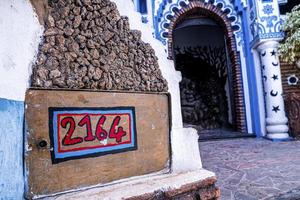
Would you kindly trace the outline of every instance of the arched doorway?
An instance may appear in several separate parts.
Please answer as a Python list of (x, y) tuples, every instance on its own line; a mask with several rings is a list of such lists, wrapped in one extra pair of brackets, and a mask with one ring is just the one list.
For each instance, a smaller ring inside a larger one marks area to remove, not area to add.
[[(247, 132), (242, 79), (241, 70), (239, 60), (239, 55), (236, 50), (234, 32), (238, 27), (232, 27), (231, 22), (236, 20), (236, 17), (228, 18), (224, 12), (216, 6), (197, 1), (189, 4), (176, 11), (169, 24), (167, 38), (169, 58), (174, 60), (175, 64), (177, 70), (181, 71), (183, 79), (180, 85), (182, 108), (183, 122), (189, 125), (195, 125), (202, 129), (228, 129), (240, 132)], [(189, 93), (193, 98), (188, 99)], [(194, 66), (203, 66), (198, 68)]]
[(235, 113), (233, 111), (234, 106), (233, 99), (232, 80), (230, 64), (230, 60), (227, 54), (224, 34), (222, 28), (214, 21), (204, 16), (190, 16), (176, 26), (173, 32), (174, 58), (176, 70), (180, 71), (182, 75), (182, 81), (180, 82), (181, 104), (183, 122), (185, 126), (194, 126), (198, 131), (209, 130), (223, 130), (232, 131), (236, 130)]

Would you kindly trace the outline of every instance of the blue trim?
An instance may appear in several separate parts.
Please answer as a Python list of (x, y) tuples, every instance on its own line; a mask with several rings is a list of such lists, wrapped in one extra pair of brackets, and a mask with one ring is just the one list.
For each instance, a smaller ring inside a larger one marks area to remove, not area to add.
[(272, 3), (274, 1), (272, 0), (262, 0), (262, 3)]
[(254, 37), (254, 38), (250, 43), (250, 47), (254, 47), (257, 44), (262, 40), (269, 39), (279, 40), (283, 39), (285, 34), (282, 32), (277, 32), (273, 33), (260, 33)]
[[(167, 18), (168, 15), (173, 16), (175, 11), (173, 10), (180, 10), (182, 6), (181, 3), (187, 4), (191, 3), (187, 0), (175, 0), (174, 2), (171, 0), (162, 0), (157, 11), (156, 16), (153, 15), (153, 24), (155, 31), (155, 38), (162, 42), (165, 46), (166, 44), (167, 38), (163, 36), (168, 31), (166, 27), (164, 27), (165, 23), (167, 26), (170, 22), (170, 19)], [(238, 10), (241, 10), (246, 7), (240, 1), (238, 2), (233, 2), (235, 3), (235, 7), (231, 4), (232, 3), (228, 4), (223, 0), (216, 0), (216, 2), (212, 4), (213, 3), (208, 3), (210, 4), (217, 7), (217, 6), (221, 6), (223, 11), (228, 9), (231, 11), (227, 14), (228, 18), (234, 17), (236, 20), (232, 22), (233, 26), (238, 26), (240, 29), (240, 25), (238, 22), (236, 17), (240, 11)], [(167, 4), (170, 4), (169, 8), (167, 11), (166, 8)]]
[(148, 12), (147, 4), (147, 0), (137, 0), (138, 4), (137, 2), (138, 10), (141, 14), (147, 14)]
[(136, 4), (136, 9), (139, 13), (140, 4), (140, 0), (135, 0)]
[(0, 98), (0, 151), (0, 199), (23, 199), (24, 189), (25, 186), (24, 181), (24, 129), (24, 102), (11, 100)]
[[(247, 15), (247, 9), (243, 4), (241, 1), (234, 1), (234, 6), (238, 13), (240, 13), (241, 17), (242, 24), (241, 26), (243, 34), (243, 36), (242, 40), (244, 40), (243, 45), (243, 47), (245, 55), (245, 59), (247, 70), (248, 88), (249, 90), (250, 104), (252, 127), (253, 132), (258, 136), (262, 136), (261, 129), (263, 125), (260, 122), (260, 115), (258, 95), (257, 86), (257, 81), (255, 72), (255, 68), (253, 55), (251, 51), (250, 44), (250, 38), (248, 34), (249, 31), (248, 26), (249, 28), (248, 21), (244, 19)], [(250, 0), (250, 5), (252, 2), (251, 8), (253, 4), (252, 0)], [(247, 114), (246, 116), (246, 121), (247, 119)]]
[(250, 10), (253, 6), (253, 0), (249, 0)]
[[(257, 116), (257, 113), (260, 113), (258, 100), (258, 96), (256, 78), (254, 66), (254, 61), (253, 56), (251, 52), (250, 45), (250, 39), (248, 33), (248, 24), (247, 20), (243, 20), (247, 15), (247, 7), (240, 1), (235, 1), (230, 5), (226, 4), (223, 0), (217, 0), (216, 5), (220, 4), (224, 9), (228, 8), (230, 11), (229, 16), (235, 16), (237, 20), (237, 15), (241, 15), (242, 20), (242, 24), (237, 22), (239, 21), (233, 22), (242, 29), (241, 40), (238, 45), (243, 45), (244, 52), (245, 56), (245, 60), (247, 69), (248, 88), (249, 90), (252, 125), (253, 132), (257, 135), (262, 135), (261, 130), (262, 124), (260, 124), (260, 116)], [(178, 2), (178, 0), (174, 2), (170, 6), (169, 10), (165, 10), (166, 5), (170, 2), (163, 0), (158, 8), (156, 16), (153, 15), (153, 24), (155, 31), (155, 37), (163, 43), (167, 40), (164, 38), (162, 38), (162, 34), (165, 30), (162, 24), (168, 23), (167, 15), (173, 15), (172, 8), (176, 7), (176, 8), (180, 9)], [(235, 37), (238, 38), (238, 33), (237, 31)], [(246, 119), (247, 121), (247, 114)]]
[(291, 141), (295, 141), (295, 139), (291, 137), (290, 137), (283, 139), (273, 139), (266, 137), (262, 137), (265, 139), (275, 142), (284, 142)]
[(248, 87), (249, 91), (250, 103), (251, 113), (252, 125), (252, 129), (254, 133), (258, 136), (262, 136), (261, 130), (262, 126), (260, 116), (259, 101), (258, 96), (257, 85), (257, 81), (255, 72), (255, 68), (253, 55), (251, 51), (250, 44), (250, 40), (248, 30), (249, 25), (247, 20), (243, 20), (243, 18), (247, 16), (246, 9), (243, 9), (242, 16), (241, 15), (242, 19), (243, 36), (245, 53), (246, 53), (245, 58), (247, 69)]

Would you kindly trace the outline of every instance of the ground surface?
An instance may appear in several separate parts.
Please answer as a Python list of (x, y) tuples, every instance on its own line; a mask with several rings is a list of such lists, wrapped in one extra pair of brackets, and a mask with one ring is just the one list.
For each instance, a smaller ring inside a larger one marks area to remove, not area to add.
[(231, 200), (236, 199), (240, 200), (271, 199), (279, 199), (283, 200), (300, 199), (300, 141), (280, 142), (272, 142), (266, 139), (247, 138), (243, 139), (220, 140), (204, 142), (200, 142), (200, 148), (203, 167), (216, 173), (218, 181), (217, 184), (221, 190), (221, 200)]
[(221, 139), (238, 138), (251, 137), (255, 137), (254, 135), (250, 134), (237, 132), (230, 130), (219, 129), (209, 130), (203, 130), (201, 131), (196, 128), (198, 131), (199, 137), (199, 141), (205, 141), (215, 139)]

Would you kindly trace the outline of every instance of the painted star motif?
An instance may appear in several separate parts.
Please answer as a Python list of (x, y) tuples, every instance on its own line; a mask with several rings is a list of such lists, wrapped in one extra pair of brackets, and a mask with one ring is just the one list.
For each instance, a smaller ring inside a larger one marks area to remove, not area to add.
[(272, 112), (273, 110), (276, 114), (279, 110), (280, 112), (279, 106), (273, 106)]
[(263, 10), (264, 14), (269, 15), (273, 13), (274, 9), (272, 6), (273, 5), (268, 5), (270, 4), (266, 5), (263, 7)]
[(270, 51), (271, 55), (272, 56), (276, 56), (276, 51), (274, 49), (271, 53)]
[(272, 79), (274, 80), (278, 80), (278, 75), (273, 74)]

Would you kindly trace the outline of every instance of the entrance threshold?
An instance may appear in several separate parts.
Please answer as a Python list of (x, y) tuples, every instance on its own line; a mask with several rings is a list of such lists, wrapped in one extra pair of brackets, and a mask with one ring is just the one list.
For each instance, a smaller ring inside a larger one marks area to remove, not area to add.
[(198, 131), (199, 138), (198, 140), (199, 142), (203, 141), (220, 140), (230, 139), (245, 138), (255, 138), (256, 136), (255, 134), (243, 133), (230, 130), (218, 129), (215, 129), (211, 130), (204, 130)]

